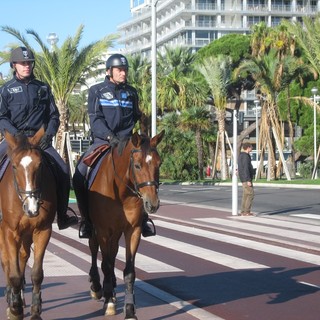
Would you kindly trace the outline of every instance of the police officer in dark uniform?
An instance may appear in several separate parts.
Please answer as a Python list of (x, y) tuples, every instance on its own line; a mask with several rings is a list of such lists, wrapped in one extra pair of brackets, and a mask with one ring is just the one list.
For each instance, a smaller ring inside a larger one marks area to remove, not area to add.
[[(23, 47), (18, 47), (12, 51), (10, 59), (10, 66), (14, 69), (13, 78), (4, 84), (0, 89), (0, 129), (3, 134), (5, 130), (14, 136), (22, 133), (30, 137), (34, 135), (43, 125), (45, 129), (45, 134), (40, 142), (40, 146), (48, 156), (50, 161), (58, 172), (57, 194), (58, 198), (57, 215), (57, 220), (59, 229), (65, 229), (70, 226), (78, 223), (78, 219), (76, 215), (68, 216), (67, 213), (69, 200), (70, 184), (70, 177), (68, 167), (58, 153), (52, 146), (52, 139), (56, 134), (60, 125), (59, 112), (50, 89), (48, 85), (36, 79), (33, 73), (35, 62), (34, 54), (30, 49)], [(7, 143), (5, 139), (0, 143), (0, 163), (5, 164), (2, 160), (6, 157)]]
[[(92, 233), (92, 227), (88, 217), (87, 188), (87, 182), (85, 177), (87, 172), (87, 167), (81, 159), (98, 147), (102, 145), (108, 144), (112, 145), (127, 137), (131, 137), (133, 128), (141, 116), (141, 112), (138, 106), (138, 95), (136, 89), (127, 84), (128, 62), (125, 56), (118, 54), (113, 54), (107, 59), (106, 66), (107, 75), (104, 82), (94, 85), (89, 89), (88, 98), (88, 110), (93, 141), (92, 145), (82, 157), (77, 165), (73, 179), (73, 183), (77, 198), (79, 208), (82, 218), (79, 231), (79, 238), (89, 238)], [(145, 212), (142, 227), (142, 235), (146, 237), (156, 234), (146, 223), (150, 220)]]

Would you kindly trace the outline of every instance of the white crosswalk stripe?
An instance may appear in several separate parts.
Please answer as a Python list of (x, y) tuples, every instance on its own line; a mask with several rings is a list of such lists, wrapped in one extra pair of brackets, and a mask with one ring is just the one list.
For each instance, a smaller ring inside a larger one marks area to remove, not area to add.
[[(216, 233), (211, 231), (204, 230), (179, 224), (162, 221), (157, 221), (157, 225), (162, 227), (171, 229), (182, 232), (188, 233), (202, 237), (205, 237), (212, 240), (219, 241), (237, 246), (248, 248), (267, 253), (301, 261), (317, 265), (320, 265), (320, 256), (317, 255), (277, 246), (259, 242), (234, 236), (223, 234)], [(278, 233), (279, 233), (279, 229), (274, 231)], [(302, 232), (299, 236), (302, 237)], [(229, 227), (231, 224), (229, 220)]]
[[(183, 270), (170, 265), (164, 263), (158, 260), (143, 255), (138, 252), (136, 256), (136, 264), (135, 262), (136, 267), (149, 273), (159, 273), (178, 272), (182, 272)], [(78, 239), (78, 231), (72, 228), (68, 228), (62, 232), (63, 235), (71, 239), (79, 241), (82, 243), (87, 244), (89, 240), (83, 239)], [(125, 261), (125, 248), (120, 246), (118, 252), (117, 259), (121, 261)], [(53, 231), (59, 232), (56, 224), (53, 224)], [(73, 248), (71, 248), (70, 253), (72, 253)], [(87, 260), (90, 262), (92, 260)]]

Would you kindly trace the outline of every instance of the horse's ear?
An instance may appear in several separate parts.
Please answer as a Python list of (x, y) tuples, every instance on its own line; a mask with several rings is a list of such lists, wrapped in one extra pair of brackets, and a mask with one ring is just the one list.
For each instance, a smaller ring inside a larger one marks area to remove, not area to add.
[(45, 134), (45, 130), (43, 126), (35, 133), (35, 135), (29, 139), (30, 143), (33, 145), (38, 145), (41, 139), (44, 135)]
[(153, 137), (150, 142), (151, 147), (155, 147), (154, 148), (160, 143), (164, 136), (165, 132), (165, 130), (162, 130), (159, 134)]
[(140, 144), (141, 140), (141, 136), (136, 132), (132, 135), (131, 140), (132, 144), (136, 147), (138, 147)]
[(6, 130), (4, 132), (4, 136), (6, 141), (8, 145), (11, 150), (15, 149), (17, 145), (17, 140), (15, 136), (11, 134)]

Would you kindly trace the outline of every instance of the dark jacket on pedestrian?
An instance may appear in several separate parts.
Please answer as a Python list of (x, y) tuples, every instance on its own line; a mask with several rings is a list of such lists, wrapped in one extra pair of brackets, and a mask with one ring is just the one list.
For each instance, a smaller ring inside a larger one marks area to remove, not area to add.
[(245, 152), (241, 152), (239, 156), (238, 163), (238, 175), (240, 179), (241, 182), (248, 182), (248, 181), (252, 182), (254, 175), (254, 170), (251, 162), (251, 158), (250, 154)]

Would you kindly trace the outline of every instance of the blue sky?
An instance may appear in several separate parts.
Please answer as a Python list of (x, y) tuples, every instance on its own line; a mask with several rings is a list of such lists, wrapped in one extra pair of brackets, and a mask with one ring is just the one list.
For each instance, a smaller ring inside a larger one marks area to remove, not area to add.
[[(74, 36), (78, 27), (82, 24), (85, 26), (80, 47), (100, 39), (109, 34), (113, 33), (117, 33), (117, 26), (130, 19), (130, 0), (56, 0), (52, 1), (36, 0), (23, 1), (19, 0), (9, 1), (1, 1), (0, 26), (9, 26), (14, 28), (21, 32), (36, 49), (36, 44), (32, 41), (32, 36), (26, 34), (25, 29), (32, 29), (38, 33), (42, 40), (46, 40), (47, 35), (53, 32), (57, 34), (59, 38), (58, 46), (69, 36)], [(15, 43), (16, 39), (12, 36), (4, 32), (0, 31), (0, 50), (5, 50), (6, 44)], [(9, 69), (9, 64), (5, 64), (0, 67), (0, 72), (6, 75)]]

